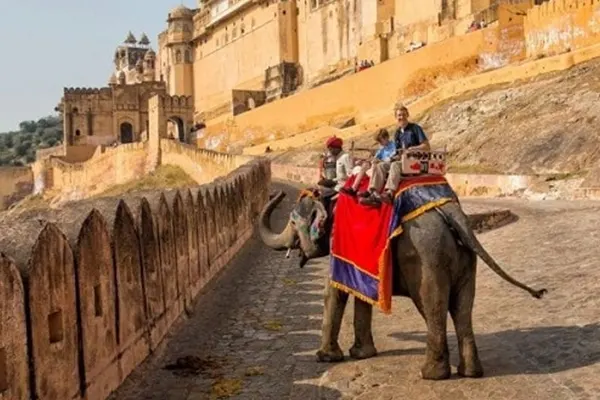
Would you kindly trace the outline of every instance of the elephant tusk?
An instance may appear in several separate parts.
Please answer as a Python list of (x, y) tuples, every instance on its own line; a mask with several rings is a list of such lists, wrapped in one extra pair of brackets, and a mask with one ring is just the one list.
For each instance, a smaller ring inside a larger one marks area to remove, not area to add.
[(288, 248), (288, 250), (287, 250), (285, 258), (290, 258), (290, 253), (291, 255), (292, 248)]

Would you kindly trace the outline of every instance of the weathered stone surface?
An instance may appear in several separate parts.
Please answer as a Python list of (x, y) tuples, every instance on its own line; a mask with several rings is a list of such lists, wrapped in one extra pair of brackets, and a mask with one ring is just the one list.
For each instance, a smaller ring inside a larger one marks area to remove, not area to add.
[[(529, 202), (521, 200), (464, 200), (463, 205), (469, 213), (479, 213), (492, 209), (509, 209), (519, 216), (519, 221), (479, 236), (487, 249), (508, 272), (531, 285), (548, 287), (549, 293), (543, 300), (535, 300), (504, 282), (480, 262), (476, 302), (474, 314), (476, 335), (487, 376), (480, 380), (460, 379), (432, 383), (420, 380), (417, 373), (423, 359), (425, 325), (408, 298), (395, 298), (391, 317), (375, 312), (374, 333), (380, 355), (373, 359), (332, 364), (316, 364), (314, 353), (319, 346), (324, 282), (328, 262), (324, 258), (299, 270), (295, 257), (289, 259), (262, 246), (256, 239), (252, 239), (223, 274), (199, 299), (192, 318), (180, 325), (162, 351), (140, 366), (111, 398), (120, 400), (139, 399), (206, 399), (217, 393), (230, 393), (235, 399), (510, 399), (546, 398), (551, 399), (597, 398), (600, 394), (600, 384), (595, 377), (600, 373), (597, 314), (600, 302), (595, 295), (600, 275), (597, 268), (600, 257), (597, 228), (600, 221), (600, 202)], [(197, 357), (198, 376), (190, 370), (171, 371), (162, 368), (184, 356)], [(296, 192), (287, 186), (288, 196), (274, 215), (276, 228), (282, 228)], [(352, 344), (352, 307), (348, 307), (340, 342), (346, 351)], [(452, 360), (455, 366), (457, 359), (455, 338), (449, 325)]]
[[(104, 400), (152, 350), (156, 350), (172, 324), (182, 317), (184, 298), (187, 307), (196, 293), (227, 264), (251, 235), (252, 220), (234, 221), (232, 190), (223, 186), (235, 183), (233, 176), (256, 183), (235, 187), (245, 197), (258, 199), (255, 206), (260, 207), (269, 194), (264, 160), (257, 160), (243, 166), (222, 181), (218, 215), (213, 208), (211, 213), (230, 226), (217, 245), (228, 246), (224, 248), (215, 247), (213, 258), (204, 257), (204, 266), (212, 265), (210, 272), (205, 268), (204, 281), (191, 282), (191, 269), (188, 260), (195, 260), (196, 277), (201, 272), (199, 268), (200, 250), (208, 247), (207, 237), (200, 228), (196, 216), (201, 210), (194, 203), (195, 193), (186, 192), (185, 200), (178, 191), (135, 193), (123, 199), (107, 197), (71, 203), (61, 209), (40, 209), (4, 215), (0, 223), (0, 296), (3, 300), (0, 305), (0, 397), (24, 399), (30, 395), (36, 398)], [(242, 227), (235, 242), (231, 232)]]
[(11, 259), (0, 253), (0, 393), (7, 398), (26, 399), (30, 396), (29, 381), (27, 338), (24, 288), (18, 270)]
[(98, 211), (93, 209), (83, 223), (75, 249), (77, 288), (80, 306), (81, 331), (83, 359), (85, 371), (85, 387), (95, 395), (91, 398), (102, 398), (118, 387), (121, 382), (121, 376), (118, 366), (114, 361), (119, 355), (117, 324), (117, 294), (113, 260), (111, 250), (111, 234), (107, 225), (106, 221)]

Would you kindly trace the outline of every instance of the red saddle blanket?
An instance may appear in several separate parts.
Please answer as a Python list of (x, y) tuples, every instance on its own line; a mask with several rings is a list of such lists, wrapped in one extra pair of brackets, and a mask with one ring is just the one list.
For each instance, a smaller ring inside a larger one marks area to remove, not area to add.
[[(378, 208), (364, 206), (358, 202), (358, 198), (342, 193), (338, 196), (332, 234), (333, 238), (330, 261), (330, 281), (333, 286), (378, 307), (388, 314), (391, 310), (392, 284), (392, 256), (390, 246), (391, 240), (402, 233), (402, 223), (414, 218), (435, 207), (457, 198), (451, 187), (443, 176), (418, 176), (404, 178), (396, 192), (393, 204), (383, 204)], [(359, 187), (359, 191), (367, 190), (369, 179), (366, 175)], [(348, 187), (352, 186), (355, 176), (352, 176), (344, 186)]]

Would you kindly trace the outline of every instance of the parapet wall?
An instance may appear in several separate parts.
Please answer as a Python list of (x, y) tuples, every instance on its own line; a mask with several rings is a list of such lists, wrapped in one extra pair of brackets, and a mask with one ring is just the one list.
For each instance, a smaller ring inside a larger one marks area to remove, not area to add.
[(555, 55), (598, 43), (600, 36), (600, 10), (598, 1), (594, 0), (587, 1), (577, 0), (550, 0), (530, 9), (525, 20), (526, 47), (527, 57), (538, 57)]
[(17, 202), (33, 192), (34, 180), (32, 169), (29, 167), (0, 167), (0, 211), (5, 210), (13, 204)]
[(50, 189), (57, 193), (68, 194), (69, 200), (79, 200), (100, 193), (117, 184), (121, 184), (146, 175), (147, 143), (131, 143), (112, 148), (108, 147), (98, 146), (90, 160), (78, 163), (72, 163), (66, 162), (56, 157), (51, 158), (47, 175), (50, 181), (45, 184), (46, 189)]
[(241, 156), (201, 149), (172, 140), (162, 139), (160, 144), (161, 150), (161, 164), (174, 165), (179, 167), (197, 183), (201, 184), (212, 181), (216, 177), (224, 175), (251, 159), (250, 157)]
[(142, 193), (124, 198), (107, 198), (74, 202), (59, 210), (30, 211), (18, 216), (10, 216), (0, 223), (0, 397), (8, 399), (105, 399), (161, 342), (169, 328), (190, 305), (207, 282), (218, 274), (252, 233), (254, 218), (269, 198), (270, 164), (267, 159), (256, 159), (235, 170), (217, 182), (192, 189)]

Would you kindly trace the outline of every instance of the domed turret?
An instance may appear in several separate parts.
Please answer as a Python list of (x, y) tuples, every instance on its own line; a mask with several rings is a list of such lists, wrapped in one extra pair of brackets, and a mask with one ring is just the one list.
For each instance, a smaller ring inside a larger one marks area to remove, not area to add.
[(191, 19), (193, 16), (193, 11), (186, 7), (182, 5), (179, 5), (170, 11), (169, 15), (169, 19)]
[(116, 75), (113, 73), (112, 73), (108, 81), (109, 85), (116, 85), (118, 82)]

